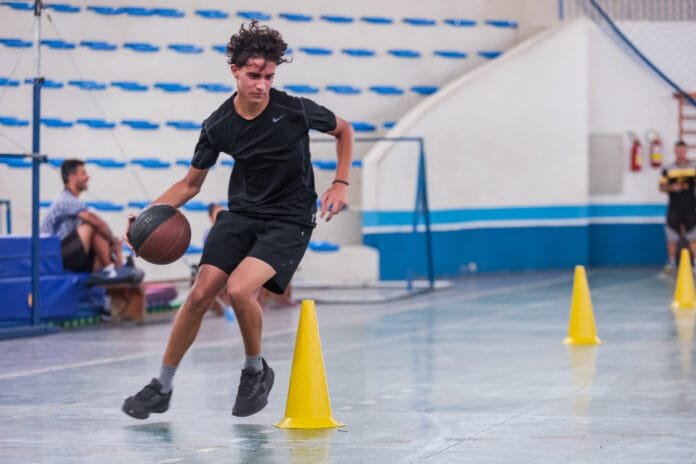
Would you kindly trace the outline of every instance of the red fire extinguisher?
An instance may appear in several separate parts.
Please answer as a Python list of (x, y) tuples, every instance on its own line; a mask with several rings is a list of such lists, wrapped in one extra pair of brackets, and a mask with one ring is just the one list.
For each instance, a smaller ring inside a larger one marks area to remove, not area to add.
[(630, 167), (631, 171), (636, 172), (641, 171), (642, 167), (641, 145), (639, 137), (633, 132), (629, 132), (628, 137), (631, 142)]
[(655, 129), (650, 129), (646, 131), (645, 136), (646, 141), (649, 147), (649, 153), (650, 165), (654, 168), (658, 168), (662, 165), (663, 157), (663, 149), (661, 137), (659, 133)]

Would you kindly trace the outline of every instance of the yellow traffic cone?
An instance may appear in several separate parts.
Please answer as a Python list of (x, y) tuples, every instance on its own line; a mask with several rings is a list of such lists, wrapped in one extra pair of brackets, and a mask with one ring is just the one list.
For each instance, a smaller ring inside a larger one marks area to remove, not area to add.
[(686, 249), (682, 249), (680, 256), (680, 260), (677, 277), (677, 281), (672, 308), (676, 308), (687, 309), (696, 308), (696, 297), (694, 289), (694, 281), (692, 272), (690, 252)]
[(315, 301), (303, 299), (301, 309), (286, 406), (285, 418), (275, 425), (280, 428), (315, 429), (338, 427), (344, 425), (333, 419), (324, 367), (321, 345), (316, 317)]
[(600, 339), (597, 336), (590, 293), (584, 266), (576, 266), (575, 268), (568, 336), (563, 343), (577, 345), (593, 345), (601, 343)]

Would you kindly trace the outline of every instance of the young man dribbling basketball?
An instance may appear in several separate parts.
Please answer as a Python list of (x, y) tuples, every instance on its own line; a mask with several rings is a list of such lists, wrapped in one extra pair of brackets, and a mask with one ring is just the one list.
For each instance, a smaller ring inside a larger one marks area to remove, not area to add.
[(184, 179), (175, 183), (154, 202), (180, 207), (200, 191), (209, 168), (215, 164), (221, 151), (236, 159), (229, 183), (229, 209), (220, 213), (205, 244), (199, 273), (189, 295), (177, 314), (163, 359), (160, 375), (135, 395), (126, 399), (122, 408), (125, 414), (144, 420), (152, 412), (161, 413), (168, 409), (172, 391), (172, 380), (177, 367), (196, 337), (203, 316), (218, 293), (226, 289), (235, 311), (242, 335), (246, 357), (232, 414), (238, 416), (249, 416), (263, 409), (274, 380), (273, 371), (262, 356), (262, 310), (255, 296), (262, 286), (275, 293), (283, 293), (306, 250), (315, 221), (317, 198), (310, 159), (308, 130), (313, 129), (333, 135), (337, 140), (338, 165), (332, 186), (323, 194), (321, 216), (329, 220), (342, 209), (346, 201), (353, 140), (350, 124), (309, 99), (294, 97), (272, 88), (276, 67), (285, 62), (284, 55), (287, 46), (278, 32), (253, 21), (230, 38), (227, 48), (228, 59), (238, 90), (205, 120), (190, 168)]

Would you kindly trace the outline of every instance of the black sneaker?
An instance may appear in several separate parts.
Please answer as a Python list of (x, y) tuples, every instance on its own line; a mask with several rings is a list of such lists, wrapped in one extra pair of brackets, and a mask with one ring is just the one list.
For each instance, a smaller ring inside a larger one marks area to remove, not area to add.
[(147, 419), (151, 413), (163, 413), (168, 410), (172, 392), (166, 393), (161, 392), (162, 386), (158, 379), (153, 378), (152, 381), (134, 396), (130, 396), (125, 400), (122, 408), (123, 412), (132, 417), (139, 419)]
[(274, 372), (267, 364), (264, 358), (262, 360), (263, 370), (258, 372), (249, 367), (243, 369), (236, 399), (232, 412), (233, 416), (244, 417), (252, 415), (260, 411), (266, 406), (268, 395), (273, 385), (274, 379)]

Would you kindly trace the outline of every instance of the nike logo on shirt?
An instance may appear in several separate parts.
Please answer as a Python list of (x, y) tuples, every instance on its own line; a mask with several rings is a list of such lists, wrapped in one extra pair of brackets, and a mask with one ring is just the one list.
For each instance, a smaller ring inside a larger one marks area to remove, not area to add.
[(281, 115), (277, 117), (273, 117), (272, 119), (272, 122), (275, 123), (284, 118), (285, 116), (285, 114)]

